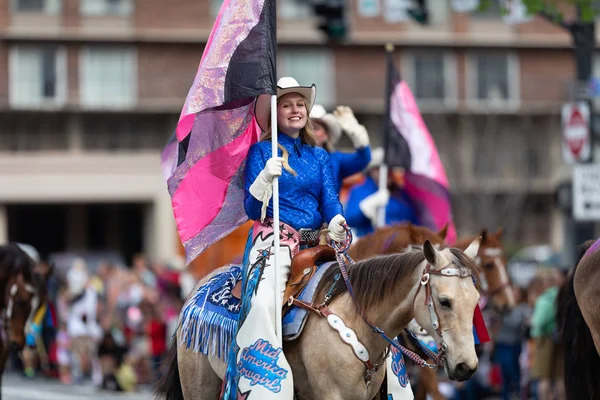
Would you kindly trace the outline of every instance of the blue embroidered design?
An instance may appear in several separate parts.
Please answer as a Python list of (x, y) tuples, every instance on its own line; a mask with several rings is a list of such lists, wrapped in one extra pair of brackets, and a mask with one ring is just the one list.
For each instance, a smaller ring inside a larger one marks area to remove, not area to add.
[(409, 383), (406, 367), (401, 351), (396, 348), (395, 346), (391, 346), (392, 359), (392, 363), (391, 367), (394, 374), (398, 379), (399, 383), (404, 389)]
[(258, 384), (275, 393), (281, 392), (281, 381), (286, 378), (289, 371), (276, 365), (283, 348), (275, 348), (267, 341), (259, 338), (254, 344), (243, 349), (241, 355), (240, 360), (237, 366), (239, 374), (250, 381), (250, 385), (253, 386)]
[(238, 382), (239, 378), (238, 369), (236, 363), (239, 347), (236, 340), (237, 330), (245, 321), (250, 309), (252, 296), (256, 293), (258, 285), (261, 279), (263, 271), (266, 266), (266, 262), (271, 253), (269, 247), (268, 251), (263, 251), (260, 256), (250, 268), (248, 275), (243, 281), (242, 300), (242, 305), (239, 310), (238, 323), (234, 329), (232, 337), (231, 344), (228, 356), (227, 365), (224, 382), (225, 383), (222, 398), (224, 400), (229, 400), (234, 399), (238, 390)]
[(229, 350), (236, 327), (241, 304), (240, 300), (232, 295), (233, 286), (241, 279), (242, 269), (240, 265), (233, 265), (228, 269), (216, 275), (198, 289), (185, 305), (181, 314), (181, 328), (180, 343), (185, 344), (186, 348), (203, 354), (215, 356), (224, 361)]

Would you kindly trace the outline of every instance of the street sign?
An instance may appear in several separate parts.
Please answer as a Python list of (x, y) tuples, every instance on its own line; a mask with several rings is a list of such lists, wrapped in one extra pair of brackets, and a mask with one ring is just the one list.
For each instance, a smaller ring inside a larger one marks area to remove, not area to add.
[(589, 164), (587, 165), (575, 165), (573, 173), (573, 218), (580, 221), (595, 221), (600, 220), (600, 164)]
[(571, 164), (586, 162), (590, 159), (591, 155), (590, 124), (590, 110), (587, 102), (578, 102), (576, 103), (568, 103), (562, 106), (562, 116), (563, 138), (562, 150), (563, 158), (566, 163)]

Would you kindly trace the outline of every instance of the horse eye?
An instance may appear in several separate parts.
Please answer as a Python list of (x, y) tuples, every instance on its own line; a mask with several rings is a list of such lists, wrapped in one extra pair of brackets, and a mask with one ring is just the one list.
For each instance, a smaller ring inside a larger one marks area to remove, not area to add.
[(441, 306), (445, 308), (450, 309), (452, 308), (452, 301), (446, 298), (439, 298), (438, 300)]
[(488, 269), (492, 269), (494, 265), (492, 262), (488, 262), (484, 264), (484, 268)]

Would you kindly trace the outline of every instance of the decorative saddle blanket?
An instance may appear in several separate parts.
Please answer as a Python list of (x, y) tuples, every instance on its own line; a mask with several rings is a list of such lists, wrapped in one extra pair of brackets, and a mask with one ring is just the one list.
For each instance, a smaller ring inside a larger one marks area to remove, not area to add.
[[(237, 327), (241, 302), (232, 292), (235, 286), (242, 278), (242, 265), (232, 265), (227, 269), (215, 275), (207, 282), (198, 288), (195, 294), (187, 301), (182, 310), (180, 324), (181, 325), (179, 342), (195, 352), (216, 357), (225, 362)], [(294, 306), (290, 308), (283, 318), (282, 325), (284, 339), (290, 341), (299, 337), (304, 327), (308, 313), (303, 309)], [(298, 297), (305, 302), (312, 302), (317, 287), (325, 271), (331, 267), (336, 262), (328, 262), (319, 266), (316, 273)]]

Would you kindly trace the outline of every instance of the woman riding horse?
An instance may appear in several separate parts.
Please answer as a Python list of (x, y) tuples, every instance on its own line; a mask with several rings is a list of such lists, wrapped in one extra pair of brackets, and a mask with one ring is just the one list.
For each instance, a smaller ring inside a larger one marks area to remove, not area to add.
[[(239, 347), (236, 357), (231, 357), (228, 369), (228, 392), (230, 397), (237, 397), (238, 390), (243, 393), (253, 389), (249, 399), (294, 399), (294, 390), (291, 369), (284, 355), (277, 346), (274, 295), (282, 296), (289, 276), (292, 257), (303, 247), (318, 244), (319, 230), (324, 222), (329, 222), (329, 235), (334, 241), (343, 242), (346, 234), (342, 207), (339, 201), (328, 153), (324, 149), (316, 147), (309, 115), (315, 101), (316, 86), (300, 86), (294, 78), (284, 77), (277, 82), (277, 116), (279, 135), (278, 157), (271, 157), (269, 107), (261, 107), (261, 102), (257, 103), (256, 118), (266, 135), (262, 140), (251, 147), (248, 155), (245, 176), (246, 190), (244, 204), (248, 217), (255, 221), (245, 255), (246, 282), (243, 295), (243, 302), (250, 302), (250, 309), (245, 319), (240, 318), (235, 345)], [(279, 177), (280, 203), (280, 227), (281, 246), (279, 256), (282, 280), (280, 288), (274, 288), (275, 270), (270, 259), (273, 243), (273, 206), (271, 200), (273, 177)], [(271, 369), (277, 378), (270, 382), (256, 382), (256, 376), (264, 373), (248, 360), (258, 357), (272, 362)], [(254, 290), (249, 290), (249, 284), (259, 286)], [(240, 381), (236, 390), (235, 379)]]
[(385, 207), (385, 225), (389, 225), (402, 222), (410, 222), (419, 226), (419, 221), (413, 206), (400, 185), (394, 170), (390, 169), (388, 177), (388, 186), (382, 190), (378, 187), (380, 168), (384, 158), (384, 151), (381, 147), (372, 151), (372, 158), (366, 170), (366, 180), (362, 184), (351, 189), (346, 208), (346, 216), (349, 226), (356, 230), (357, 236), (361, 237), (374, 231), (377, 226), (377, 219), (378, 211), (381, 207)]

